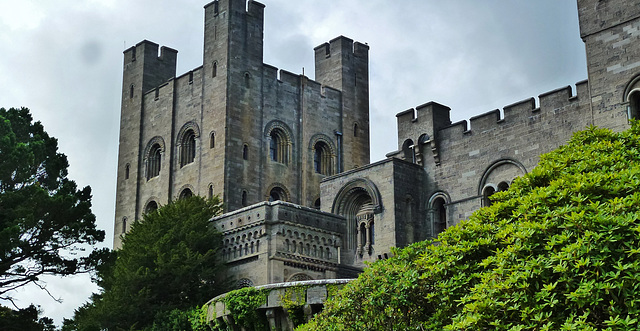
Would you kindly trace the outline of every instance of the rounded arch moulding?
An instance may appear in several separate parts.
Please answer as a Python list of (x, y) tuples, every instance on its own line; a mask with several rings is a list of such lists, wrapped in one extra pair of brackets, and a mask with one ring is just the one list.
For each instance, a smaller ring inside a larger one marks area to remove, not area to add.
[(165, 144), (164, 139), (160, 136), (155, 136), (148, 142), (143, 153), (144, 158), (147, 159), (150, 151), (153, 146), (157, 144), (158, 146), (159, 144), (160, 152), (164, 154), (165, 148)]
[(382, 199), (379, 191), (376, 185), (371, 180), (364, 178), (358, 178), (350, 181), (341, 188), (335, 198), (332, 207), (332, 213), (340, 215), (344, 215), (349, 207), (360, 195), (364, 194), (368, 195), (371, 200), (371, 203), (373, 207), (373, 211), (376, 215), (381, 212), (383, 207), (382, 204)]
[(510, 166), (518, 168), (520, 173), (520, 177), (528, 173), (526, 169), (518, 160), (508, 158), (504, 158), (496, 161), (491, 164), (491, 165), (487, 167), (479, 181), (478, 190), (478, 196), (483, 196), (483, 191), (486, 185), (489, 178), (493, 171), (503, 166)]

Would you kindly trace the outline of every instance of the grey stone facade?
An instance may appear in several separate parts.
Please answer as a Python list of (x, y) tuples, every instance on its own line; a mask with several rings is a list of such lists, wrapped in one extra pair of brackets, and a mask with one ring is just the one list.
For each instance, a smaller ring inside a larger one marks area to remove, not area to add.
[(120, 247), (120, 236), (146, 211), (185, 195), (220, 196), (228, 212), (265, 200), (284, 200), (305, 206), (316, 206), (319, 202), (319, 183), (326, 176), (369, 163), (368, 46), (341, 36), (316, 48), (316, 81), (278, 69), (262, 62), (263, 5), (254, 1), (238, 0), (218, 0), (205, 5), (205, 28), (203, 65), (175, 78), (177, 51), (163, 47), (159, 57), (157, 44), (145, 40), (124, 52), (124, 65), (114, 247)]
[(120, 246), (120, 237), (145, 211), (184, 195), (221, 195), (228, 213), (212, 221), (225, 237), (223, 257), (240, 286), (309, 279), (333, 278), (352, 275), (372, 261), (390, 256), (391, 249), (436, 236), (490, 202), (489, 195), (509, 187), (513, 179), (530, 171), (539, 161), (540, 156), (566, 142), (574, 132), (593, 125), (622, 130), (628, 127), (629, 119), (640, 117), (640, 0), (577, 0), (581, 35), (586, 47), (588, 79), (457, 123), (450, 122), (451, 108), (433, 101), (397, 114), (398, 148), (381, 161), (369, 164), (368, 46), (341, 36), (315, 48), (316, 81), (262, 63), (263, 4), (244, 0), (218, 0), (205, 6), (205, 39), (203, 66), (175, 78), (176, 51), (163, 46), (158, 57), (158, 45), (145, 41), (125, 51), (114, 248)]

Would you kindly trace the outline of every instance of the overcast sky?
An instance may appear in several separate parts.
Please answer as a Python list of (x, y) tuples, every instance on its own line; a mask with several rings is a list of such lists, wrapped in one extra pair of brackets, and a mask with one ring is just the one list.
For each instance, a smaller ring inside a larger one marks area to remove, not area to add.
[[(370, 89), (372, 161), (382, 159), (386, 153), (397, 149), (395, 113), (435, 100), (452, 108), (452, 121), (462, 120), (561, 87), (574, 84), (587, 78), (583, 42), (579, 39), (576, 0), (399, 0), (346, 0), (320, 1), (264, 0), (265, 8), (264, 62), (280, 68), (313, 77), (313, 47), (342, 35), (370, 45)], [(106, 246), (111, 247), (113, 233), (114, 207), (123, 50), (145, 39), (179, 50), (177, 75), (202, 65), (204, 0), (0, 0), (0, 107), (28, 107), (50, 135), (59, 139), (60, 151), (68, 156), (70, 164), (69, 176), (81, 186), (91, 185), (93, 192), (93, 211), (97, 215), (98, 225), (107, 232)], [(60, 305), (37, 289), (23, 290), (16, 294), (22, 308), (33, 302), (42, 306), (46, 314), (60, 323), (61, 317), (69, 317), (96, 289), (87, 276), (48, 280), (48, 287), (54, 296), (64, 299)]]

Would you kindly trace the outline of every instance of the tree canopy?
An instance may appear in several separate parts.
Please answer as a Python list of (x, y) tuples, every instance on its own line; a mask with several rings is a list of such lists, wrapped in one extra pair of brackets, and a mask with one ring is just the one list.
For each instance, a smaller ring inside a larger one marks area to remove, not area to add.
[(48, 135), (40, 122), (34, 122), (28, 109), (0, 108), (0, 299), (11, 300), (10, 291), (30, 283), (41, 285), (38, 278), (43, 275), (69, 275), (89, 270), (92, 266), (91, 259), (77, 253), (84, 248), (80, 244), (92, 245), (104, 239), (104, 231), (96, 229), (95, 218), (91, 211), (91, 191), (88, 186), (79, 190), (74, 181), (67, 178), (68, 163), (66, 156), (57, 152), (57, 140)]
[(510, 189), (495, 195), (493, 204), (476, 212), (467, 220), (441, 234), (436, 241), (421, 242), (395, 252), (395, 257), (374, 263), (356, 280), (345, 287), (304, 330), (623, 330), (638, 329), (640, 312), (640, 127), (635, 122), (630, 130), (620, 133), (594, 128), (575, 134), (568, 144), (541, 157), (539, 165), (528, 174), (514, 181)]
[(40, 317), (40, 311), (35, 305), (30, 305), (29, 307), (21, 309), (15, 310), (5, 307), (0, 306), (0, 330), (7, 331), (51, 331), (55, 330), (53, 320), (47, 317)]
[(222, 207), (217, 197), (209, 200), (196, 196), (177, 200), (144, 215), (142, 221), (133, 223), (129, 232), (123, 237), (122, 248), (114, 253), (114, 258), (99, 269), (97, 283), (103, 289), (102, 293), (94, 296), (91, 302), (77, 310), (73, 321), (66, 321), (67, 326), (71, 329), (91, 330), (148, 329), (152, 327), (155, 319), (164, 320), (176, 309), (185, 311), (202, 304), (226, 289), (220, 280), (222, 263), (218, 253), (222, 243), (220, 233), (208, 225), (210, 219), (221, 212)]

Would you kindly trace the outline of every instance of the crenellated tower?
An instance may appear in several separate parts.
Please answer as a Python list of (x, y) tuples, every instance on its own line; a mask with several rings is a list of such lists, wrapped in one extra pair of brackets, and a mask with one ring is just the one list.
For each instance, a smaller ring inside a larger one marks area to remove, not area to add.
[(114, 248), (120, 247), (120, 234), (126, 233), (129, 224), (147, 212), (172, 200), (191, 195), (220, 196), (228, 213), (264, 201), (281, 200), (320, 209), (320, 182), (325, 178), (369, 163), (369, 119), (368, 46), (344, 37), (337, 38), (316, 48), (317, 81), (278, 69), (263, 62), (264, 4), (249, 0), (216, 0), (204, 6), (205, 13), (203, 65), (176, 77), (177, 50), (161, 47), (145, 40), (125, 52)]
[[(167, 47), (161, 47), (158, 55), (159, 45), (145, 40), (124, 51), (123, 82), (121, 100), (121, 114), (116, 199), (117, 203), (115, 227), (116, 234), (125, 232), (133, 221), (140, 217), (140, 203), (139, 199), (141, 179), (145, 176), (145, 160), (142, 151), (144, 147), (143, 137), (145, 128), (144, 121), (144, 95), (175, 76), (176, 71), (177, 51)], [(114, 246), (118, 246), (121, 241), (118, 234), (114, 238)]]
[(339, 132), (344, 158), (338, 161), (340, 168), (338, 172), (344, 171), (369, 164), (370, 158), (369, 143), (370, 139), (369, 124), (369, 77), (368, 66), (369, 60), (368, 56), (369, 46), (352, 40), (341, 35), (327, 43), (315, 47), (315, 77), (318, 82), (341, 91), (342, 95), (342, 132)]
[(217, 149), (212, 157), (220, 159), (212, 171), (204, 171), (202, 175), (217, 188), (216, 193), (221, 195), (227, 210), (234, 210), (253, 202), (262, 200), (260, 189), (260, 164), (259, 159), (262, 134), (261, 121), (262, 105), (261, 99), (263, 59), (263, 35), (264, 5), (254, 1), (238, 0), (220, 0), (212, 2), (205, 6), (205, 22), (203, 68), (205, 80), (203, 90), (203, 126), (211, 128), (210, 135), (215, 135)]

